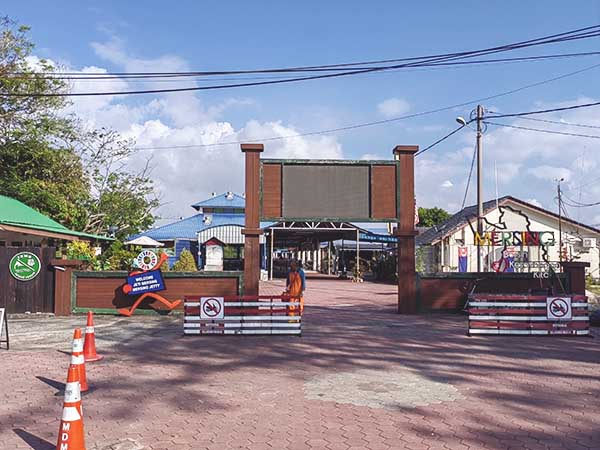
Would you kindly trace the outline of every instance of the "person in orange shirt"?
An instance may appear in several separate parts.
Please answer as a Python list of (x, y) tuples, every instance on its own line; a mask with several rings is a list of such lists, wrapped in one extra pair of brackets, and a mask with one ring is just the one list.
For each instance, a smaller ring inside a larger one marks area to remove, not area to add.
[[(290, 302), (300, 302), (299, 310), (301, 315), (303, 310), (303, 296), (306, 286), (305, 273), (297, 261), (293, 260), (290, 264), (290, 269), (287, 276), (286, 285), (286, 290), (284, 294), (291, 297)], [(291, 306), (289, 315), (293, 316), (296, 315), (297, 307)]]

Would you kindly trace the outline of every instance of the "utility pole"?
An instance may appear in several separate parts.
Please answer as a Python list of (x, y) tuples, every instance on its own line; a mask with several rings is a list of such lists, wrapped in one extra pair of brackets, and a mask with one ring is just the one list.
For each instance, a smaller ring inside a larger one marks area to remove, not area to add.
[(481, 239), (483, 235), (483, 184), (482, 180), (483, 162), (482, 134), (483, 136), (482, 125), (483, 117), (484, 113), (484, 109), (482, 105), (478, 105), (476, 110), (477, 132), (476, 140), (477, 154), (477, 233), (479, 234), (479, 238), (477, 241), (477, 272), (482, 272), (483, 262), (481, 243)]
[(562, 206), (561, 187), (560, 183), (565, 179), (564, 178), (557, 179), (557, 191), (558, 201), (559, 231), (559, 260), (561, 263), (563, 259), (562, 246)]

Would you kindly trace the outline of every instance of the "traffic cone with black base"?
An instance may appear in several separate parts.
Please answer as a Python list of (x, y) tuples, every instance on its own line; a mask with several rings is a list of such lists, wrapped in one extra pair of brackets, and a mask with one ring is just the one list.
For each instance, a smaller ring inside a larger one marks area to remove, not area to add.
[(87, 381), (86, 371), (85, 366), (85, 360), (83, 350), (84, 350), (84, 346), (81, 329), (78, 328), (74, 330), (72, 351), (71, 364), (75, 366), (78, 371), (80, 384), (80, 391), (84, 392), (88, 391), (89, 387)]
[(92, 362), (101, 360), (103, 356), (98, 355), (96, 351), (95, 336), (93, 317), (93, 313), (90, 311), (88, 311), (87, 316), (87, 323), (85, 335), (84, 348), (84, 357), (86, 362)]
[(60, 424), (56, 450), (85, 450), (83, 420), (81, 403), (80, 384), (78, 378), (78, 370), (76, 366), (70, 365), (66, 384), (62, 418)]

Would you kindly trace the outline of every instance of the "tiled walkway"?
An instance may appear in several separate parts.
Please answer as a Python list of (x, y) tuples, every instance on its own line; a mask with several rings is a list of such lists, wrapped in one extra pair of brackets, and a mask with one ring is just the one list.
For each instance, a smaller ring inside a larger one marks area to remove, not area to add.
[[(88, 449), (118, 448), (124, 449), (349, 449), (600, 449), (600, 339), (549, 337), (466, 337), (464, 316), (454, 315), (400, 316), (395, 314), (395, 286), (332, 280), (308, 280), (303, 337), (181, 336), (181, 318), (134, 318), (109, 322), (97, 332), (98, 345), (106, 360), (88, 365), (88, 377), (93, 389), (83, 400)], [(62, 398), (56, 395), (67, 374), (68, 356), (56, 350), (64, 345), (49, 345), (39, 350), (19, 350), (18, 338), (13, 351), (0, 350), (0, 449), (54, 449)], [(263, 292), (280, 293), (284, 286), (279, 282), (262, 284)], [(13, 323), (16, 335), (23, 328)], [(73, 320), (63, 322), (71, 328)]]

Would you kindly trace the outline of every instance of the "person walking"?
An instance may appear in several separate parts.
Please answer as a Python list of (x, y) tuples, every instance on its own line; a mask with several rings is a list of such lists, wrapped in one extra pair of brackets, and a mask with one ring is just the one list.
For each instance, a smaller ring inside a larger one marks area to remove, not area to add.
[[(300, 302), (299, 310), (301, 315), (303, 311), (303, 297), (306, 286), (306, 279), (304, 271), (298, 261), (294, 260), (290, 263), (290, 269), (287, 275), (285, 295), (290, 295), (290, 302)], [(295, 316), (298, 309), (296, 306), (291, 306), (289, 310), (289, 316)]]

